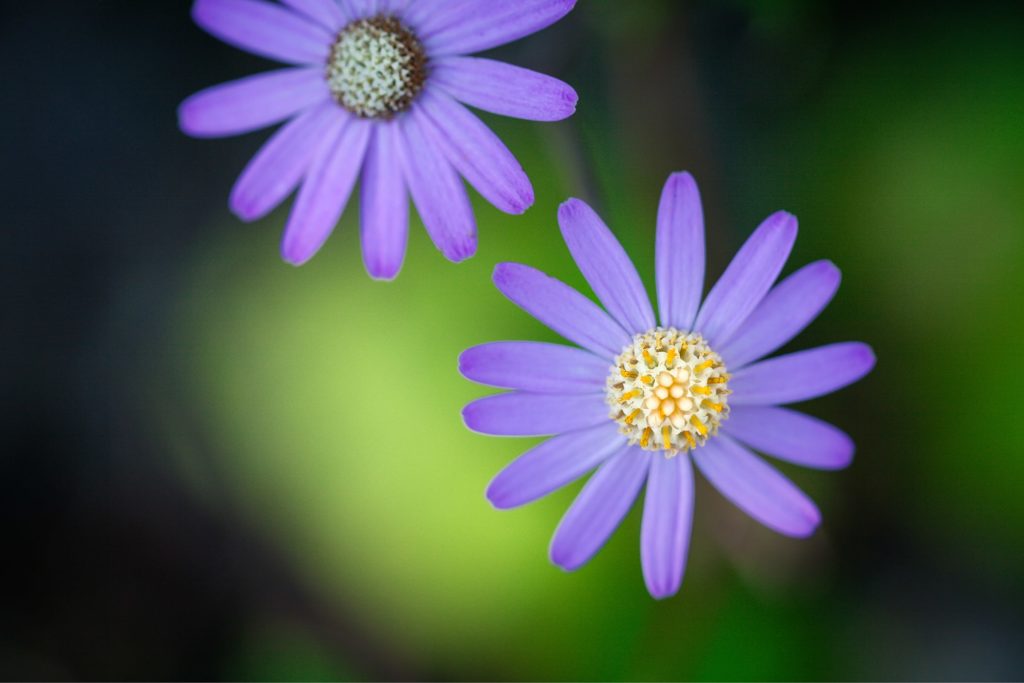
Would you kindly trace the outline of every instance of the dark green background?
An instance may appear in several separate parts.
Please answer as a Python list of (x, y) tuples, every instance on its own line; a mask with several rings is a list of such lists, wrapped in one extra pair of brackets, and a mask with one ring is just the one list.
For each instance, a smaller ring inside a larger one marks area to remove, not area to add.
[[(406, 267), (395, 284), (372, 283), (360, 264), (356, 202), (319, 256), (299, 270), (281, 263), (276, 250), (287, 209), (248, 227), (225, 209), (230, 182), (266, 133), (228, 141), (191, 141), (175, 130), (174, 107), (192, 91), (266, 66), (221, 44), (188, 24), (187, 3), (59, 3), (22, 6), (2, 28), (0, 58), (10, 72), (8, 123), (8, 258), (6, 430), (13, 444), (0, 472), (10, 548), (5, 570), (0, 674), (13, 678), (450, 679), (1004, 679), (1022, 676), (1024, 540), (1024, 381), (1024, 16), (1013, 5), (778, 2), (582, 1), (565, 20), (494, 55), (562, 77), (580, 92), (579, 114), (565, 123), (539, 124), (485, 117), (519, 158), (534, 182), (537, 204), (523, 217), (504, 216), (474, 196), (480, 231), (479, 255), (461, 266), (445, 262), (414, 219)], [(711, 280), (762, 218), (780, 208), (796, 213), (802, 230), (786, 273), (814, 259), (831, 258), (845, 277), (834, 303), (791, 349), (847, 339), (870, 342), (880, 362), (864, 382), (805, 407), (850, 432), (859, 447), (852, 467), (832, 473), (784, 469), (819, 502), (825, 521), (811, 540), (790, 540), (756, 525), (700, 481), (690, 558), (682, 591), (663, 603), (649, 599), (640, 576), (637, 509), (592, 563), (571, 576), (547, 563), (547, 541), (578, 485), (517, 511), (495, 512), (482, 496), (489, 478), (533, 441), (471, 435), (458, 417), (463, 403), (489, 392), (458, 377), (455, 360), (464, 347), (496, 339), (556, 339), (497, 293), (488, 279), (496, 261), (525, 261), (587, 291), (558, 235), (555, 208), (570, 195), (590, 201), (622, 240), (652, 292), (655, 212), (662, 183), (675, 169), (693, 172), (704, 196)]]

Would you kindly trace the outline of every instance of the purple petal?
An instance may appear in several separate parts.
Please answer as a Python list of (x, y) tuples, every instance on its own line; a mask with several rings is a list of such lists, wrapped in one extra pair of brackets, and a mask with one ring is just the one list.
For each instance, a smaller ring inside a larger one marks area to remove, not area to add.
[(736, 255), (724, 273), (707, 296), (695, 322), (694, 330), (702, 335), (712, 346), (727, 339), (742, 323), (762, 299), (777, 277), (790, 253), (797, 234), (797, 222), (794, 216), (785, 212), (777, 212), (764, 221), (751, 236)]
[(433, 61), (432, 84), (440, 87), (458, 100), (479, 109), (501, 115), (535, 121), (556, 121), (564, 119), (575, 113), (578, 96), (570, 86), (555, 78), (513, 65), (489, 59), (470, 57), (448, 57)]
[(634, 266), (618, 241), (596, 213), (585, 203), (577, 199), (569, 199), (560, 206), (558, 213), (559, 223), (564, 240), (582, 273), (604, 306), (627, 331), (644, 332), (655, 327), (654, 314), (646, 292)]
[(833, 392), (860, 379), (872, 369), (875, 363), (875, 357), (869, 345), (858, 342), (843, 342), (819, 347), (781, 356), (753, 364), (736, 372), (728, 384), (733, 393), (728, 402), (733, 405), (770, 405), (791, 403), (812, 398)]
[(587, 562), (604, 544), (630, 509), (644, 483), (651, 458), (651, 454), (636, 447), (627, 447), (606, 461), (584, 487), (562, 519), (553, 537), (549, 552), (551, 561), (567, 571), (573, 571)]
[(649, 592), (654, 598), (661, 599), (674, 595), (679, 589), (684, 571), (692, 523), (694, 496), (693, 472), (689, 457), (684, 454), (669, 458), (656, 453), (651, 459), (650, 473), (648, 477), (641, 534), (641, 558), (644, 577)]
[(516, 507), (536, 500), (578, 479), (626, 445), (626, 439), (619, 432), (615, 422), (608, 421), (603, 424), (583, 430), (568, 432), (552, 438), (525, 452), (502, 470), (491, 482), (486, 493), (487, 497), (496, 508), (505, 509)]
[(737, 406), (731, 410), (729, 417), (722, 425), (722, 430), (754, 449), (777, 458), (806, 467), (821, 469), (840, 469), (845, 467), (853, 460), (854, 444), (850, 437), (837, 428), (821, 420), (795, 411), (773, 406)]
[(321, 248), (340, 218), (359, 173), (363, 161), (373, 124), (365, 120), (350, 116), (335, 139), (322, 150), (314, 160), (300, 190), (286, 226), (281, 249), (283, 259), (294, 265), (302, 265)]
[(420, 36), (428, 53), (434, 56), (465, 54), (486, 50), (518, 39), (536, 32), (554, 23), (567, 14), (575, 4), (576, 0), (462, 0), (443, 18), (434, 23), (428, 23)]
[(512, 263), (500, 263), (495, 268), (493, 279), (499, 290), (514, 303), (545, 325), (565, 338), (605, 358), (615, 358), (630, 341), (631, 337), (597, 305), (564, 283), (528, 266)]
[(837, 291), (841, 277), (839, 270), (830, 261), (819, 261), (808, 265), (785, 279), (770, 291), (737, 331), (718, 351), (730, 369), (738, 369), (751, 362), (772, 353), (792, 339), (818, 316)]
[(479, 433), (503, 436), (543, 436), (583, 429), (611, 421), (604, 394), (575, 394), (565, 395), (512, 392), (482, 398), (472, 402), (463, 409), (464, 422), (468, 428)]
[(782, 534), (798, 537), (810, 536), (820, 522), (820, 514), (814, 502), (782, 474), (725, 434), (719, 434), (694, 451), (692, 457), (703, 474), (722, 495), (757, 521)]
[(196, 0), (192, 12), (193, 20), (209, 33), (229, 44), (252, 53), (287, 63), (321, 65), (325, 63), (333, 37), (329, 31), (298, 14), (279, 5), (257, 0)]
[(464, 185), (444, 155), (424, 133), (418, 110), (414, 109), (411, 113), (400, 118), (398, 124), (402, 143), (399, 148), (404, 176), (423, 223), (434, 244), (451, 261), (458, 262), (470, 257), (476, 252), (476, 224)]
[(657, 293), (662, 326), (687, 331), (691, 329), (699, 307), (702, 294), (705, 270), (705, 244), (704, 221), (701, 199), (695, 180), (688, 172), (672, 173), (664, 187), (658, 211), (656, 246), (656, 263)]
[(312, 19), (330, 31), (337, 32), (350, 20), (335, 0), (281, 0), (284, 4)]
[[(369, 17), (382, 14), (399, 16), (403, 18), (409, 4), (416, 5), (423, 0), (347, 0), (354, 8), (354, 15), (361, 17)], [(444, 0), (449, 2), (452, 0)]]
[(420, 38), (445, 26), (457, 20), (463, 10), (463, 4), (468, 0), (413, 0), (400, 10), (400, 17), (403, 23), (414, 30), (416, 34)]
[(334, 140), (348, 116), (331, 99), (298, 116), (275, 132), (248, 164), (236, 182), (229, 199), (230, 208), (243, 220), (250, 221), (263, 217), (279, 204), (297, 185), (309, 167), (317, 149), (322, 148), (324, 140)]
[(417, 0), (377, 0), (378, 4), (378, 12), (385, 14), (389, 14), (399, 16), (403, 14), (411, 3)]
[(449, 161), (484, 198), (501, 211), (512, 214), (521, 214), (532, 205), (534, 198), (532, 186), (522, 167), (500, 139), (477, 117), (447, 94), (426, 90), (420, 96), (418, 106), (424, 116), (420, 121), (425, 131), (445, 154)]
[(364, 263), (368, 273), (375, 279), (388, 280), (393, 279), (401, 269), (405, 254), (408, 234), (409, 201), (402, 173), (398, 146), (400, 141), (397, 126), (384, 124), (375, 126), (373, 137), (368, 148), (362, 176), (361, 193), (361, 238)]
[(488, 343), (467, 349), (459, 357), (459, 371), (469, 380), (493, 386), (539, 393), (604, 393), (611, 368), (608, 361), (581, 349), (549, 343), (508, 341)]
[(365, 6), (367, 3), (363, 0), (334, 0), (338, 5), (341, 12), (346, 17), (346, 23), (361, 18), (372, 16), (372, 13)]
[(179, 125), (184, 132), (194, 137), (216, 137), (242, 134), (275, 124), (311, 106), (328, 99), (329, 94), (320, 68), (302, 67), (285, 69), (251, 76), (205, 89), (186, 99), (179, 108)]

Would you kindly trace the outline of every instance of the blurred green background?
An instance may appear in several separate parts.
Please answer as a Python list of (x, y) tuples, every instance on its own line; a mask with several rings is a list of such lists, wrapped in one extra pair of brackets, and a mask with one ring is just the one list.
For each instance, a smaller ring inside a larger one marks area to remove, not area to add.
[[(54, 95), (39, 75), (14, 84), (53, 99), (42, 120), (9, 112), (13, 123), (50, 134), (41, 148), (26, 148), (21, 180), (64, 176), (60, 185), (11, 194), (16, 236), (10, 319), (9, 431), (15, 442), (3, 477), (16, 561), (3, 582), (9, 620), (0, 652), (7, 678), (85, 678), (653, 680), (1014, 679), (1024, 671), (1024, 429), (1019, 413), (1024, 382), (1024, 191), (1024, 17), (1017, 5), (709, 1), (705, 2), (581, 0), (574, 12), (550, 30), (495, 52), (495, 56), (562, 77), (580, 92), (579, 113), (567, 122), (540, 125), (485, 116), (534, 180), (537, 203), (524, 217), (504, 216), (475, 197), (480, 253), (461, 266), (445, 262), (414, 219), (405, 268), (396, 283), (372, 283), (361, 266), (355, 201), (321, 254), (299, 270), (281, 263), (276, 250), (288, 206), (252, 227), (235, 222), (225, 207), (230, 182), (266, 133), (218, 142), (188, 140), (174, 130), (173, 107), (190, 91), (264, 67), (188, 26), (186, 3), (69, 5), (61, 24), (28, 7), (4, 28), (10, 53), (47, 27), (84, 58), (70, 89)], [(790, 348), (854, 339), (871, 343), (880, 361), (866, 381), (805, 407), (853, 435), (859, 450), (850, 469), (832, 473), (782, 468), (820, 503), (825, 523), (809, 541), (790, 540), (760, 527), (699, 481), (694, 536), (682, 592), (663, 603), (649, 599), (640, 576), (638, 509), (590, 564), (571, 575), (548, 564), (547, 542), (578, 484), (516, 511), (495, 512), (482, 496), (489, 479), (534, 440), (486, 438), (463, 428), (459, 409), (488, 390), (460, 379), (455, 359), (469, 345), (500, 339), (557, 339), (497, 293), (489, 278), (497, 261), (525, 261), (589, 293), (560, 239), (554, 214), (560, 201), (577, 195), (595, 206), (623, 242), (652, 292), (655, 213), (662, 184), (675, 169), (694, 172), (705, 200), (710, 285), (761, 218), (780, 208), (796, 213), (802, 230), (786, 273), (821, 257), (835, 261), (845, 276), (836, 301)]]

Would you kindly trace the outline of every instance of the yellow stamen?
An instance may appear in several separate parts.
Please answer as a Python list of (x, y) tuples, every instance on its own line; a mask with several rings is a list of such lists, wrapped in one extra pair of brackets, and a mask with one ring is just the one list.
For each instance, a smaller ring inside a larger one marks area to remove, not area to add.
[(705, 369), (712, 367), (715, 363), (714, 359), (709, 359), (695, 366), (693, 369), (695, 373), (699, 373)]
[(673, 347), (669, 347), (666, 357), (665, 362), (666, 367), (671, 368), (673, 367), (677, 354), (677, 350)]
[(650, 439), (652, 435), (652, 431), (649, 427), (644, 429), (641, 435), (640, 443), (641, 447), (645, 448), (648, 446)]
[(706, 396), (710, 396), (712, 394), (712, 390), (707, 387), (692, 385), (689, 389), (694, 393)]
[(727, 375), (721, 375), (723, 376), (713, 377), (708, 379), (707, 382), (709, 384), (725, 384), (730, 377)]
[(653, 377), (649, 375), (645, 375), (640, 377), (640, 381), (644, 383), (649, 385), (653, 385), (654, 381)]
[(635, 371), (629, 371), (623, 368), (620, 368), (620, 373), (623, 378), (630, 379), (636, 379), (639, 373)]
[(709, 400), (705, 400), (700, 404), (704, 407), (718, 412), (722, 412), (723, 406), (721, 403), (713, 402)]
[(627, 402), (632, 399), (641, 396), (642, 392), (639, 388), (625, 392), (619, 398), (619, 402), (623, 403)]
[(701, 436), (707, 436), (708, 431), (705, 425), (698, 419), (696, 415), (691, 415), (690, 420), (691, 424), (697, 429)]
[(635, 409), (628, 415), (624, 419), (627, 424), (632, 424), (635, 419), (643, 412), (639, 409)]
[(647, 348), (644, 348), (642, 351), (643, 358), (648, 367), (653, 369), (655, 367), (656, 363), (654, 359), (649, 352)]
[(672, 447), (670, 436), (671, 436), (671, 431), (669, 426), (665, 425), (662, 429), (663, 446), (666, 450), (670, 450)]
[(696, 448), (696, 441), (692, 435), (689, 431), (685, 431), (683, 434), (687, 441), (691, 449)]

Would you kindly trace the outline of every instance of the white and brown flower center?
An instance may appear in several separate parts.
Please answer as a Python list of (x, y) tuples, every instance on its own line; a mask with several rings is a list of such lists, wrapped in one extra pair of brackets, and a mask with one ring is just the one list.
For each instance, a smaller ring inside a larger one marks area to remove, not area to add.
[(413, 33), (394, 17), (380, 16), (351, 22), (340, 31), (328, 58), (326, 73), (327, 84), (335, 100), (346, 109), (361, 117), (388, 119), (408, 108), (423, 87), (426, 77), (426, 55), (422, 45)]
[(636, 336), (617, 358), (615, 366), (607, 382), (607, 401), (611, 409), (611, 417), (620, 424), (621, 432), (628, 437), (630, 442), (650, 451), (663, 451), (669, 456), (703, 445), (709, 436), (716, 433), (720, 424), (728, 415), (728, 375), (721, 358), (707, 345), (700, 335), (680, 332), (673, 328), (658, 328)]

